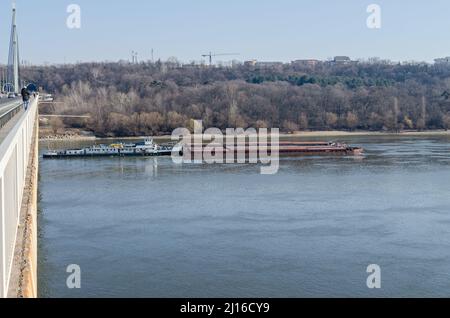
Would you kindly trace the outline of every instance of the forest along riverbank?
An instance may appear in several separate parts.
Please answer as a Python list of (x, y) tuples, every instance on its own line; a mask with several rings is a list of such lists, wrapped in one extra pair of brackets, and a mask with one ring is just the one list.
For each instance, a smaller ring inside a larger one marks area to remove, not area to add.
[[(450, 68), (443, 68), (438, 65), (419, 65), (415, 63), (375, 63), (362, 61), (338, 66), (326, 61), (317, 61), (316, 67), (303, 66), (292, 63), (262, 68), (245, 65), (211, 68), (200, 65), (190, 65), (186, 67), (177, 63), (160, 61), (156, 63), (146, 62), (135, 65), (123, 63), (79, 63), (75, 69), (62, 66), (23, 68), (22, 75), (27, 82), (38, 82), (55, 96), (58, 105), (42, 105), (41, 115), (83, 116), (83, 118), (51, 118), (47, 120), (55, 129), (67, 127), (84, 129), (98, 135), (157, 135), (161, 132), (168, 133), (179, 127), (189, 127), (193, 119), (203, 119), (205, 127), (216, 127), (223, 130), (229, 127), (279, 127), (282, 131), (353, 130), (387, 131), (409, 130), (450, 129), (450, 95), (447, 81), (450, 76)], [(91, 80), (94, 73), (96, 81)]]

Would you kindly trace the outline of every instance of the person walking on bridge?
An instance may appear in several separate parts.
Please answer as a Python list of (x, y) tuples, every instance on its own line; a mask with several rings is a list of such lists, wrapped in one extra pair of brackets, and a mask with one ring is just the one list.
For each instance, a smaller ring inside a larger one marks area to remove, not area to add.
[(29, 104), (30, 97), (30, 93), (26, 87), (24, 87), (21, 91), (22, 98), (23, 102), (24, 110), (27, 111)]

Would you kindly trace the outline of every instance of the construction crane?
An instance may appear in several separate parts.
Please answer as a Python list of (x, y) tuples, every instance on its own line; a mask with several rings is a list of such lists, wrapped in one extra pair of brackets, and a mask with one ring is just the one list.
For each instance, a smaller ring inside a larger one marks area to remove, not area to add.
[(238, 53), (227, 53), (217, 54), (213, 54), (211, 51), (209, 54), (205, 54), (201, 56), (204, 57), (208, 57), (209, 59), (209, 63), (210, 67), (212, 65), (212, 61), (213, 57), (222, 56), (234, 56), (241, 55)]

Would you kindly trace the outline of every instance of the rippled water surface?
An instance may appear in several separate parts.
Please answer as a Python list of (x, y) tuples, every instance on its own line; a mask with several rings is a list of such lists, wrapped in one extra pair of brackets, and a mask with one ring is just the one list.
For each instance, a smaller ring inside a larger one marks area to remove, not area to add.
[[(52, 160), (40, 160), (40, 294), (46, 297), (249, 297), (401, 296), (450, 296), (450, 139), (443, 137), (354, 137), (343, 140), (366, 149), (365, 157), (311, 157), (283, 158), (278, 175), (264, 176), (259, 174), (259, 167), (250, 165), (176, 165), (168, 158), (120, 158)], [(82, 289), (70, 291), (66, 286), (66, 266), (77, 263), (82, 269)], [(379, 264), (382, 269), (382, 290), (369, 290), (366, 286), (368, 264)], [(47, 144), (42, 142), (41, 149), (45, 151)]]

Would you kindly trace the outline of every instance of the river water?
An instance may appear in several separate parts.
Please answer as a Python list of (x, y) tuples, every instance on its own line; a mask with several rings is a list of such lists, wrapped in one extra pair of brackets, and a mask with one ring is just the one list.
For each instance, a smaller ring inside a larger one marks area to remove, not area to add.
[[(363, 158), (343, 157), (302, 157), (282, 159), (279, 173), (271, 176), (260, 175), (258, 165), (174, 165), (170, 158), (118, 158), (55, 160), (41, 160), (40, 169), (39, 253), (40, 296), (45, 297), (361, 297), (450, 296), (450, 137), (380, 137), (345, 137), (346, 142), (364, 147), (367, 153)], [(81, 267), (81, 289), (68, 289), (66, 267), (75, 263)], [(368, 289), (366, 268), (371, 263), (381, 267), (381, 289)], [(78, 143), (72, 143), (57, 146), (76, 147)], [(40, 149), (45, 150), (48, 145), (43, 141)]]

